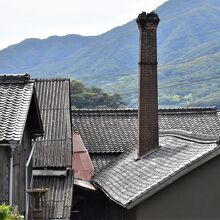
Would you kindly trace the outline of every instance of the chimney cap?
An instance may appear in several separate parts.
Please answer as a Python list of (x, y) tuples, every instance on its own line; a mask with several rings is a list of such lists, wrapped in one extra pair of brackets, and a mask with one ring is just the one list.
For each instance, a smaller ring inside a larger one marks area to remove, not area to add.
[(160, 20), (157, 14), (153, 11), (150, 13), (143, 12), (137, 16), (139, 17), (136, 20), (137, 23), (139, 27), (143, 27), (148, 23), (154, 24), (156, 27), (160, 21)]

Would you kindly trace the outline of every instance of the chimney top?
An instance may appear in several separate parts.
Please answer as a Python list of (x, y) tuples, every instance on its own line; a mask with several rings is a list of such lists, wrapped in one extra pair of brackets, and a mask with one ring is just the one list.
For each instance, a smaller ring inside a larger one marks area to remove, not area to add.
[[(146, 23), (150, 23), (154, 25), (155, 27), (155, 29), (160, 21), (159, 17), (158, 16), (155, 12), (148, 13), (144, 12), (140, 13), (142, 14), (139, 14), (138, 18), (136, 20), (137, 23), (139, 28), (144, 28), (146, 25)], [(148, 25), (147, 26), (148, 28)], [(151, 26), (152, 28), (152, 25)]]

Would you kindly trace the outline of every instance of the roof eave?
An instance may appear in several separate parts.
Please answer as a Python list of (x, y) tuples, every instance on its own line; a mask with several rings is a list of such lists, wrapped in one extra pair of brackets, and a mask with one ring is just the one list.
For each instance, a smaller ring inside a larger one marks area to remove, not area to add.
[(199, 158), (193, 163), (188, 166), (189, 167), (184, 168), (178, 172), (158, 183), (157, 185), (150, 189), (146, 191), (135, 199), (131, 201), (126, 204), (123, 204), (116, 202), (120, 205), (127, 208), (128, 209), (130, 209), (134, 207), (151, 196), (155, 194), (157, 192), (161, 190), (167, 186), (180, 178), (198, 167), (203, 164), (212, 159), (220, 154), (220, 145), (218, 144), (217, 150), (216, 148), (204, 156), (200, 158)]
[(36, 93), (35, 86), (33, 88), (33, 92), (32, 97), (34, 101), (36, 108), (37, 117), (39, 126), (39, 131), (35, 132), (33, 135), (36, 137), (40, 137), (40, 136), (42, 137), (44, 133), (43, 125), (41, 117), (40, 110), (38, 102)]

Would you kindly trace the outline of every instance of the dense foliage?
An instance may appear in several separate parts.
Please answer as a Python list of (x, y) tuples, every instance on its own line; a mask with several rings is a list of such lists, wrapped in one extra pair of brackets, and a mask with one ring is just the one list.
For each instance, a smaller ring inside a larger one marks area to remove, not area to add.
[(24, 220), (24, 216), (19, 214), (18, 209), (18, 208), (19, 207), (15, 206), (16, 207), (5, 204), (0, 204), (0, 220), (10, 220), (14, 219), (19, 220)]
[(71, 96), (71, 102), (72, 108), (84, 108), (88, 109), (95, 108), (116, 108), (125, 107), (126, 105), (122, 98), (119, 94), (116, 94), (110, 95), (102, 91), (102, 89), (95, 87), (87, 87), (81, 82), (82, 81), (72, 80), (70, 84)]
[[(220, 93), (219, 89), (220, 81), (220, 0), (169, 0), (156, 10), (161, 20), (158, 29), (158, 47), (159, 93), (161, 106), (219, 105), (220, 101)], [(114, 91), (122, 95), (131, 107), (137, 107), (137, 78), (136, 74), (138, 65), (138, 31), (136, 22), (133, 20), (125, 25), (115, 28), (99, 36), (87, 37), (76, 35), (69, 35), (61, 37), (53, 36), (45, 40), (35, 39), (29, 39), (0, 51), (0, 72), (4, 73), (21, 72), (30, 72), (34, 74), (34, 77), (50, 77), (63, 76), (81, 80), (88, 85), (97, 85), (105, 91), (110, 92)]]

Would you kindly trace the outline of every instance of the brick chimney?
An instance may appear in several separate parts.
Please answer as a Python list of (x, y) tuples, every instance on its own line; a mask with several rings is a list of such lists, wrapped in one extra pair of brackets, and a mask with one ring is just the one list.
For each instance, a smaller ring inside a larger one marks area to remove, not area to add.
[(138, 150), (138, 156), (139, 158), (145, 155), (150, 151), (158, 147), (159, 147), (158, 124), (158, 100), (157, 77), (157, 37), (156, 33), (158, 24), (160, 20), (157, 14), (153, 12), (146, 14), (146, 12), (142, 12), (138, 17), (136, 21), (137, 22), (140, 34), (139, 45), (139, 107), (138, 111), (139, 125)]

